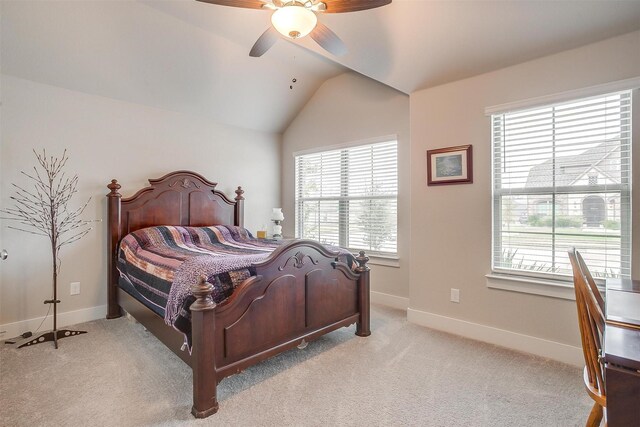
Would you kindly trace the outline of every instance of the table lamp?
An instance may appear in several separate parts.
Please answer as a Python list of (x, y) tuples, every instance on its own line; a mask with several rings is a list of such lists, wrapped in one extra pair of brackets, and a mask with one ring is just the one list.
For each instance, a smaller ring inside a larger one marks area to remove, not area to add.
[(283, 216), (282, 208), (273, 208), (271, 220), (274, 222), (273, 231), (273, 239), (282, 239), (282, 228), (281, 223), (284, 219), (284, 214)]

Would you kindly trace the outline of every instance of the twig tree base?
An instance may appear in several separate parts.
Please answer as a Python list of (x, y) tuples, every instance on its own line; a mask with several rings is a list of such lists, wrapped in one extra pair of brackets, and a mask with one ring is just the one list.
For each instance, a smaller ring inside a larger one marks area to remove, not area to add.
[(38, 344), (46, 342), (54, 342), (56, 348), (58, 349), (57, 340), (68, 337), (88, 333), (85, 331), (78, 331), (72, 330), (62, 329), (55, 331), (47, 331), (37, 335), (28, 338), (21, 342), (17, 344), (17, 348), (21, 348)]

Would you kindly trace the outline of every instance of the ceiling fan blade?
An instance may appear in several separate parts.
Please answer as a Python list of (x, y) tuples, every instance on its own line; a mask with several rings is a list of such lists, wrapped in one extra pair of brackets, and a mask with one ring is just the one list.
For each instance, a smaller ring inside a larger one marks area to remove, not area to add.
[(303, 5), (307, 8), (317, 12), (325, 12), (327, 7), (325, 3), (321, 1), (314, 3), (310, 0), (309, 0)]
[(326, 10), (323, 12), (330, 13), (339, 13), (359, 11), (371, 9), (391, 4), (392, 0), (322, 0), (320, 1), (326, 5)]
[(205, 3), (220, 5), (235, 7), (254, 9), (262, 9), (266, 2), (258, 0), (195, 0)]
[(274, 43), (278, 40), (279, 36), (277, 31), (273, 27), (269, 27), (258, 39), (253, 46), (249, 54), (252, 57), (259, 57), (263, 55), (266, 51), (272, 47)]
[(329, 52), (336, 56), (342, 56), (347, 52), (347, 48), (341, 39), (331, 30), (326, 26), (320, 22), (318, 22), (314, 30), (310, 34), (311, 38), (323, 48)]

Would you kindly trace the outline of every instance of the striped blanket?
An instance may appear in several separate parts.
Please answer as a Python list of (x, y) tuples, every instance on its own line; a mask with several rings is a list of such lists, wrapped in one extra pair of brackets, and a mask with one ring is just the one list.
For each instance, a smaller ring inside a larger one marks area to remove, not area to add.
[(159, 315), (163, 316), (167, 324), (184, 333), (189, 344), (191, 328), (189, 307), (195, 299), (191, 292), (191, 286), (196, 283), (201, 275), (205, 275), (214, 288), (212, 296), (216, 303), (220, 303), (230, 296), (234, 288), (248, 277), (255, 274), (252, 264), (266, 258), (281, 242), (270, 240), (257, 240), (245, 228), (230, 226), (195, 227), (169, 226), (158, 226), (135, 231), (124, 237), (119, 248), (118, 265), (121, 287)]

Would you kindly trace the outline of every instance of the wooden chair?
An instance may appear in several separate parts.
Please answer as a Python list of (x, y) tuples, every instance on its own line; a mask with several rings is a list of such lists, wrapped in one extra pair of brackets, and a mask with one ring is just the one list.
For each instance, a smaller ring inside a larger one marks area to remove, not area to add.
[(590, 397), (595, 401), (585, 426), (599, 426), (604, 415), (606, 426), (606, 398), (603, 371), (603, 365), (601, 360), (602, 340), (605, 325), (604, 308), (604, 300), (585, 264), (579, 253), (573, 247), (569, 251), (569, 257), (572, 265), (577, 308), (580, 332), (585, 363), (585, 367), (583, 376), (586, 389)]
[(575, 249), (575, 254), (579, 265), (581, 270), (592, 293), (597, 303), (600, 308), (601, 313), (605, 313), (605, 304), (604, 299), (591, 274), (583, 258), (579, 252)]

